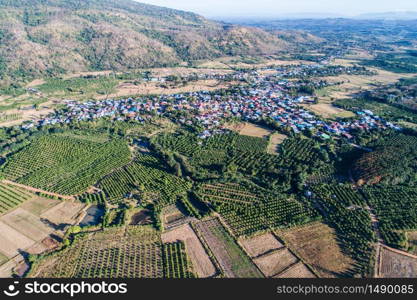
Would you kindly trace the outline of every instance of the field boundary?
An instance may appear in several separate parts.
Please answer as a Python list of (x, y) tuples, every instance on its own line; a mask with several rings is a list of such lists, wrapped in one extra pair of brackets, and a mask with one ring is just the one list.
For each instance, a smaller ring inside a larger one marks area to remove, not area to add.
[(1, 182), (19, 187), (20, 187), (29, 191), (33, 192), (37, 192), (52, 196), (56, 196), (67, 200), (75, 200), (75, 197), (73, 196), (67, 196), (51, 192), (50, 192), (36, 188), (21, 184), (8, 180), (2, 180)]

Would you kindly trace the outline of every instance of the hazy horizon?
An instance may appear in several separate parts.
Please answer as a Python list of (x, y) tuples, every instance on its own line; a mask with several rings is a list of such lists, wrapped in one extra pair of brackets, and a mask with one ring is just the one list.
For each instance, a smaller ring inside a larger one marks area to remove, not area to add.
[(322, 0), (318, 1), (304, 0), (207, 0), (203, 1), (187, 0), (135, 0), (139, 2), (194, 12), (204, 16), (213, 18), (218, 17), (275, 17), (305, 15), (332, 16), (336, 17), (341, 16), (351, 17), (363, 14), (374, 13), (382, 13), (396, 11), (417, 11), (417, 2), (414, 0), (399, 0), (395, 1), (389, 0), (352, 0), (346, 1)]

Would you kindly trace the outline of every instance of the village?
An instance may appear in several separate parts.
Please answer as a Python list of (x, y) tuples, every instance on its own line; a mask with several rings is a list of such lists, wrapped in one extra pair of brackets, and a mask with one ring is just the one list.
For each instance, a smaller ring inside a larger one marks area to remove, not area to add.
[[(203, 91), (166, 95), (96, 101), (80, 102), (72, 100), (64, 100), (65, 108), (37, 121), (32, 121), (23, 125), (22, 129), (28, 129), (33, 127), (60, 124), (68, 124), (72, 122), (96, 120), (102, 118), (107, 118), (119, 121), (126, 121), (133, 120), (142, 122), (154, 115), (159, 116), (168, 116), (175, 112), (182, 112), (181, 116), (177, 119), (181, 124), (202, 126), (205, 130), (200, 134), (200, 138), (206, 138), (215, 133), (222, 132), (224, 120), (235, 118), (255, 122), (267, 119), (274, 121), (275, 127), (289, 129), (295, 133), (299, 133), (307, 130), (315, 130), (315, 135), (325, 139), (335, 136), (343, 136), (349, 139), (352, 138), (351, 131), (357, 129), (362, 129), (366, 130), (391, 128), (399, 130), (398, 126), (386, 121), (368, 110), (357, 112), (357, 118), (349, 120), (325, 121), (300, 105), (308, 103), (315, 103), (318, 99), (312, 95), (301, 92), (307, 88), (318, 89), (337, 84), (315, 79), (303, 80), (290, 80), (285, 77), (303, 76), (312, 72), (316, 73), (323, 69), (318, 64), (313, 67), (305, 65), (287, 67), (284, 73), (282, 67), (277, 69), (273, 68), (275, 74), (263, 75), (257, 71), (238, 71), (232, 74), (224, 75), (209, 74), (202, 77), (239, 81), (243, 83), (228, 90), (220, 90), (216, 92)], [(152, 80), (164, 81), (168, 78), (152, 78)], [(336, 68), (336, 73), (340, 72), (341, 68)], [(349, 67), (346, 71), (353, 72)]]

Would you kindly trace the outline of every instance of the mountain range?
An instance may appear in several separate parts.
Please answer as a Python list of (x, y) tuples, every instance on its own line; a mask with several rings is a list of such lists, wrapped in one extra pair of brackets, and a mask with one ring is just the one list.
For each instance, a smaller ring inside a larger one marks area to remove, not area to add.
[(263, 55), (274, 54), (294, 48), (296, 44), (289, 38), (282, 39), (276, 34), (257, 28), (226, 24), (208, 20), (197, 14), (140, 3), (129, 0), (0, 0), (0, 81), (4, 84), (26, 77), (54, 75), (58, 74), (91, 70), (124, 70), (147, 67), (160, 67), (181, 65), (197, 60), (236, 55)]

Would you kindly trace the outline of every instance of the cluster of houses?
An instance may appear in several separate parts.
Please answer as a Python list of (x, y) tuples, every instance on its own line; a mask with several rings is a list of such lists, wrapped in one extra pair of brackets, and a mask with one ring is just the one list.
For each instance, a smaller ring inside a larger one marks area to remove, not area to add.
[[(169, 116), (173, 112), (188, 112), (177, 119), (181, 123), (191, 125), (200, 125), (206, 129), (200, 136), (204, 138), (221, 131), (223, 120), (230, 118), (237, 118), (248, 121), (257, 121), (268, 118), (273, 119), (278, 126), (285, 127), (297, 133), (306, 130), (316, 129), (317, 135), (327, 139), (332, 135), (341, 135), (351, 139), (350, 132), (355, 129), (398, 128), (398, 127), (376, 116), (371, 111), (358, 112), (358, 118), (352, 121), (340, 122), (325, 122), (299, 104), (301, 104), (314, 101), (311, 96), (292, 96), (289, 90), (298, 84), (306, 84), (282, 79), (277, 75), (276, 80), (271, 80), (271, 76), (262, 76), (254, 72), (252, 84), (236, 86), (225, 93), (203, 91), (169, 95), (162, 95), (153, 97), (118, 99), (111, 99), (100, 101), (90, 101), (82, 103), (70, 100), (66, 100), (66, 108), (56, 112), (38, 121), (23, 125), (26, 128), (83, 121), (91, 121), (106, 117), (113, 120), (122, 121), (134, 120), (142, 122), (154, 115), (161, 116)], [(320, 80), (319, 84), (326, 84)]]
[(362, 66), (345, 66), (327, 65), (323, 63), (319, 63), (315, 64), (306, 64), (283, 66), (279, 66), (272, 68), (265, 68), (265, 70), (272, 70), (277, 71), (281, 78), (315, 77), (320, 76), (324, 77), (329, 76), (336, 76), (344, 74), (353, 75), (375, 75), (376, 73)]

